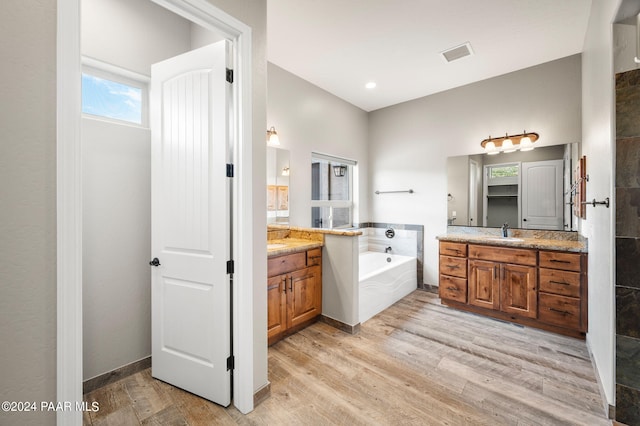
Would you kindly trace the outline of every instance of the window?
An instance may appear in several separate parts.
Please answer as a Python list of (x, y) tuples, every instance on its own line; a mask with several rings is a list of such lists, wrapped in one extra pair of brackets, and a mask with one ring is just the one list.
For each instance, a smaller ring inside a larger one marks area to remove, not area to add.
[(489, 168), (490, 172), (490, 178), (511, 177), (518, 177), (518, 164), (510, 164), (512, 165), (495, 166)]
[(125, 70), (120, 75), (117, 68), (109, 65), (104, 66), (110, 70), (88, 66), (83, 67), (82, 78), (82, 113), (94, 116), (141, 126), (147, 126), (147, 82), (126, 77), (125, 74), (134, 74)]
[(322, 154), (312, 153), (312, 199), (311, 203), (312, 227), (317, 228), (344, 228), (352, 226), (353, 208), (352, 194), (353, 190), (353, 178), (356, 162), (352, 160), (343, 159)]
[(519, 175), (520, 163), (507, 163), (505, 164), (485, 165), (486, 181), (487, 185), (517, 185), (519, 182)]

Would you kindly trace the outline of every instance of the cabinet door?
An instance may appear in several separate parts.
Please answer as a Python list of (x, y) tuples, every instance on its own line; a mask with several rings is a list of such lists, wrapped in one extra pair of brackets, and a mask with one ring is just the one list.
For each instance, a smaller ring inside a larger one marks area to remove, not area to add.
[(469, 304), (490, 309), (498, 310), (500, 305), (499, 294), (499, 274), (500, 264), (494, 262), (470, 259), (469, 264), (468, 294)]
[(509, 264), (503, 264), (501, 267), (501, 280), (500, 287), (501, 299), (500, 308), (503, 312), (516, 314), (526, 317), (535, 318), (537, 314), (537, 275), (535, 267)]
[(286, 313), (286, 276), (280, 275), (268, 279), (268, 293), (267, 297), (268, 309), (268, 338), (270, 344), (287, 328), (286, 322), (287, 320)]
[(316, 266), (293, 272), (289, 275), (287, 284), (288, 312), (289, 317), (288, 326), (292, 327), (311, 319), (321, 314), (322, 306), (321, 271), (320, 267)]

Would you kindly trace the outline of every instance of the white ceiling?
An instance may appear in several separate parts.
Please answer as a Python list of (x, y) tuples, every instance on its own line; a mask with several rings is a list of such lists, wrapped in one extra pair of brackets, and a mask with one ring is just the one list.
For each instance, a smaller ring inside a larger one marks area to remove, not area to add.
[[(592, 0), (268, 0), (268, 60), (294, 74), (365, 110), (370, 111), (568, 56), (582, 51)], [(475, 54), (447, 64), (440, 52), (469, 41)], [(370, 80), (377, 82), (377, 87), (371, 91), (363, 86)]]

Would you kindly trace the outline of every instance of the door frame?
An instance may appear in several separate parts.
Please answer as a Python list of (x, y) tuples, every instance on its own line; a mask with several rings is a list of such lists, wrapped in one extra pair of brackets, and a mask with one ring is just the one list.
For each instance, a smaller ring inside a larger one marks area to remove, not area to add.
[[(83, 401), (82, 312), (82, 172), (81, 149), (81, 0), (57, 1), (57, 56), (56, 73), (57, 87), (56, 184), (57, 258), (57, 368), (56, 395), (57, 401)], [(233, 329), (235, 364), (233, 379), (234, 396), (233, 403), (242, 413), (253, 411), (253, 292), (252, 285), (253, 265), (252, 168), (251, 35), (251, 28), (205, 0), (151, 0), (159, 5), (193, 22), (221, 33), (233, 43), (234, 83), (234, 130), (233, 156), (237, 171), (233, 183), (233, 208), (237, 216), (233, 222), (233, 259), (243, 267), (234, 272)], [(57, 411), (57, 425), (82, 425), (82, 411)]]

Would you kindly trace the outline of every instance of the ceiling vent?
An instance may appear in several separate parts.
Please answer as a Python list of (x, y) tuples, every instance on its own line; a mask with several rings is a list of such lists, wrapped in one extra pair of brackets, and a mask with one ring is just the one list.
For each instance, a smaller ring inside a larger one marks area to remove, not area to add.
[(446, 50), (440, 53), (447, 62), (451, 62), (473, 54), (473, 51), (469, 42), (460, 45)]

